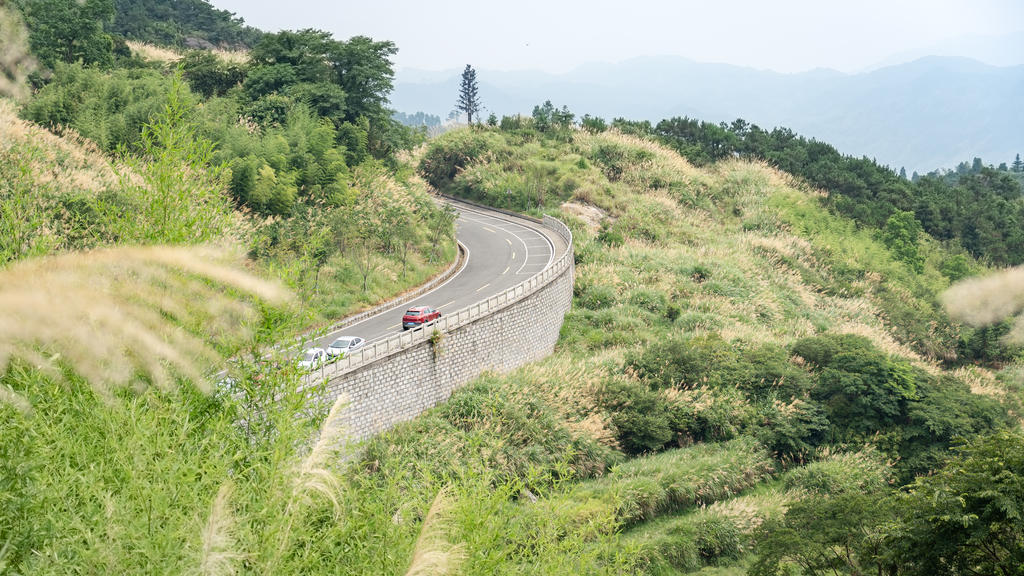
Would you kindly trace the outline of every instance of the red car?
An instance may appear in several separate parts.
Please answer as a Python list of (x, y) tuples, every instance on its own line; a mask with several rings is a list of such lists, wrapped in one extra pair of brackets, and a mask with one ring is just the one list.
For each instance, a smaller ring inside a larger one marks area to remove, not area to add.
[(410, 308), (406, 311), (402, 319), (403, 330), (423, 325), (425, 323), (439, 319), (442, 316), (440, 312), (428, 306), (419, 306)]

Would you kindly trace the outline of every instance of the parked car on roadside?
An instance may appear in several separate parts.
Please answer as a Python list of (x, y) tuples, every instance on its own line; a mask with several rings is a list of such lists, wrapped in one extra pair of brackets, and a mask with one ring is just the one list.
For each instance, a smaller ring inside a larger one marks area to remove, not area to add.
[(417, 327), (429, 322), (439, 319), (442, 316), (440, 312), (428, 306), (416, 306), (408, 309), (403, 316), (402, 321), (403, 330)]
[(327, 359), (327, 353), (321, 348), (309, 348), (304, 350), (297, 363), (300, 370), (312, 371), (321, 367)]
[(341, 358), (352, 352), (356, 351), (366, 343), (364, 338), (353, 336), (343, 336), (333, 341), (326, 350), (328, 357), (333, 358)]

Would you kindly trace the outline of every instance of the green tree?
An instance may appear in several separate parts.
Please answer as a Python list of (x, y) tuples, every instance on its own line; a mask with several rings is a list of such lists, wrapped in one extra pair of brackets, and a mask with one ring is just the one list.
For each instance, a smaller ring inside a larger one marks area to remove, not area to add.
[(393, 85), (394, 71), (391, 59), (397, 52), (397, 48), (392, 41), (376, 41), (366, 36), (356, 36), (343, 43), (339, 43), (329, 56), (331, 64), (337, 74), (339, 84), (346, 95), (345, 119), (351, 123), (362, 117), (368, 118), (371, 127), (382, 126), (391, 116), (386, 107)]
[(467, 123), (472, 124), (474, 116), (478, 114), (481, 106), (478, 90), (478, 86), (476, 76), (476, 72), (468, 63), (462, 74), (458, 98), (456, 106), (456, 110), (463, 112), (467, 115)]
[(328, 60), (330, 54), (338, 49), (339, 42), (333, 39), (329, 32), (312, 29), (304, 29), (297, 31), (285, 31), (265, 35), (250, 53), (250, 62), (254, 69), (276, 66), (286, 66), (291, 69), (293, 82), (336, 82), (337, 78)]
[(245, 77), (245, 73), (241, 66), (231, 63), (225, 63), (213, 53), (204, 51), (190, 51), (179, 63), (184, 78), (188, 83), (192, 90), (208, 98), (212, 96), (220, 96), (241, 83)]
[(320, 117), (331, 120), (336, 127), (344, 123), (346, 108), (346, 94), (339, 85), (322, 82), (315, 83), (301, 83), (293, 86), (286, 92), (297, 101), (306, 104), (313, 113)]
[(895, 258), (909, 265), (917, 273), (922, 273), (924, 268), (924, 257), (919, 253), (918, 244), (923, 231), (921, 225), (916, 219), (913, 213), (908, 211), (896, 211), (887, 221), (882, 234), (882, 240), (893, 254)]
[(917, 396), (917, 378), (910, 364), (890, 358), (863, 337), (851, 335), (827, 335), (801, 339), (792, 346), (793, 354), (803, 358), (811, 365), (817, 378), (817, 385), (811, 389), (811, 398), (825, 407), (832, 430), (833, 441), (844, 442), (863, 441), (876, 433), (890, 428), (898, 423), (906, 412), (906, 403)]
[[(685, 117), (681, 118), (675, 117), (658, 123), (655, 129), (656, 134), (664, 141), (678, 151), (693, 163), (701, 165), (727, 158), (739, 148), (739, 141), (726, 124), (718, 125)], [(746, 129), (746, 124), (739, 125), (740, 129)]]
[(554, 117), (557, 110), (550, 100), (546, 100), (542, 105), (537, 105), (533, 108), (532, 115), (534, 123), (534, 127), (541, 132), (545, 132), (551, 129)]
[(956, 282), (970, 275), (971, 273), (967, 257), (962, 254), (955, 254), (944, 260), (940, 268), (940, 272), (952, 282)]
[(940, 472), (918, 478), (903, 497), (899, 509), (902, 520), (890, 530), (889, 541), (893, 557), (899, 561), (905, 574), (937, 576), (969, 574), (991, 574), (1012, 575), (1021, 574), (1024, 567), (1024, 434), (1006, 431), (975, 439), (963, 446)]
[(581, 124), (584, 130), (594, 134), (606, 131), (608, 127), (604, 119), (600, 117), (593, 117), (586, 113), (581, 119)]
[(21, 10), (29, 31), (29, 40), (33, 52), (42, 64), (51, 68), (58, 62), (72, 63), (80, 60), (87, 65), (110, 66), (113, 62), (114, 43), (112, 37), (104, 31), (104, 27), (110, 23), (114, 15), (113, 0), (14, 0), (13, 4)]
[(431, 212), (427, 220), (427, 224), (430, 236), (430, 241), (433, 249), (431, 255), (431, 260), (435, 260), (440, 257), (441, 243), (441, 239), (454, 237), (454, 223), (458, 214), (450, 204), (444, 204), (441, 209), (437, 210)]
[(333, 119), (338, 127), (344, 122), (357, 123), (361, 117), (369, 120), (368, 134), (382, 134), (389, 125), (390, 113), (385, 106), (393, 86), (393, 67), (390, 59), (398, 50), (390, 41), (376, 42), (365, 36), (356, 36), (345, 42), (337, 41), (327, 32), (311, 29), (266, 34), (251, 52), (251, 68), (245, 83), (246, 92), (253, 101), (274, 92), (285, 93), (307, 103), (321, 115)]
[[(44, 126), (56, 126), (72, 128), (81, 135), (93, 141), (105, 151), (112, 152), (122, 145), (134, 153), (141, 148), (143, 127), (164, 109), (169, 92), (174, 89), (172, 80), (157, 70), (137, 70), (117, 69), (107, 72), (78, 63), (68, 64), (57, 62), (52, 79), (27, 102), (21, 113), (23, 117)], [(182, 94), (194, 107), (195, 99), (186, 87), (181, 87)]]
[(1011, 169), (1013, 172), (1018, 173), (1024, 172), (1024, 161), (1022, 161), (1019, 153), (1017, 153), (1015, 159), (1012, 164)]
[[(883, 494), (847, 492), (836, 495), (801, 499), (790, 507), (782, 520), (770, 521), (761, 528), (757, 543), (758, 558), (748, 572), (753, 576), (773, 576), (798, 573), (808, 576), (848, 574), (852, 575), (889, 574), (896, 572), (884, 558), (883, 528), (893, 519), (892, 504)], [(794, 572), (790, 567), (798, 567), (800, 572)]]
[(626, 380), (613, 380), (604, 384), (599, 393), (598, 403), (601, 408), (611, 414), (611, 421), (615, 428), (617, 439), (627, 453), (638, 454), (657, 451), (663, 448), (673, 437), (673, 432), (670, 422), (671, 417), (668, 405), (661, 395), (651, 390), (643, 383)]

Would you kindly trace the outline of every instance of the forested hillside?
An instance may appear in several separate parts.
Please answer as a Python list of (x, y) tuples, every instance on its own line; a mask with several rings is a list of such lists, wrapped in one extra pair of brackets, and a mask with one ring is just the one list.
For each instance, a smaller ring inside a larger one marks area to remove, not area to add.
[[(904, 178), (866, 159), (845, 158), (827, 144), (738, 122), (725, 126), (678, 118), (657, 124), (583, 116), (545, 102), (530, 117), (508, 116), (425, 140), (430, 117), (401, 117), (388, 108), (396, 45), (362, 36), (341, 40), (317, 29), (260, 34), (245, 58), (227, 58), (210, 51), (168, 51), (157, 61), (118, 41), (117, 19), (145, 3), (22, 0), (0, 8), (0, 514), (0, 573), (333, 574), (1016, 574), (1024, 563), (1024, 466), (1021, 272), (993, 267), (1022, 261), (1020, 188), (1008, 167)], [(346, 440), (344, 398), (325, 406), (282, 343), (424, 282), (454, 258), (453, 213), (434, 202), (435, 190), (531, 215), (552, 214), (568, 223), (574, 234), (576, 274), (573, 301), (553, 356), (508, 374), (486, 374), (413, 420), (356, 447)], [(241, 23), (203, 2), (172, 2), (138, 13), (138, 39), (174, 44), (193, 34), (217, 45), (243, 46)]]
[(801, 137), (789, 130), (778, 128), (768, 131), (739, 119), (728, 125), (710, 123), (687, 118), (672, 118), (651, 126), (646, 123), (627, 123), (632, 130), (655, 136), (697, 164), (704, 164), (735, 156), (765, 160), (782, 170), (801, 177), (827, 193), (831, 205), (841, 213), (872, 227), (885, 227), (890, 218), (903, 212), (912, 213), (922, 229), (936, 239), (948, 242), (951, 249), (963, 248), (976, 257), (1001, 265), (1024, 263), (1024, 231), (1018, 223), (1024, 221), (1024, 192), (1015, 172), (985, 167), (979, 158), (972, 169), (957, 170), (955, 178), (945, 178), (936, 173), (910, 178), (867, 158), (843, 156), (829, 144)]
[(214, 8), (208, 0), (113, 0), (114, 15), (110, 31), (127, 39), (167, 46), (197, 48), (212, 47), (237, 49), (255, 47), (263, 32), (245, 25), (242, 19), (229, 12)]

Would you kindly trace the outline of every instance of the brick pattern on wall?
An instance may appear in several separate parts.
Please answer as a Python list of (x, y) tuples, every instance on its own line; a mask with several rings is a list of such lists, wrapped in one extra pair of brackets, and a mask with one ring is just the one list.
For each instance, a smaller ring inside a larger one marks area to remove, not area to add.
[[(343, 393), (349, 401), (345, 424), (351, 439), (362, 440), (412, 418), (449, 397), (453, 391), (486, 371), (506, 372), (549, 355), (553, 351), (566, 313), (571, 307), (574, 272), (574, 258), (571, 231), (557, 219), (545, 216), (542, 224), (564, 238), (567, 248), (547, 269), (505, 292), (445, 316), (424, 328), (396, 335), (377, 342), (327, 367), (313, 379), (325, 378), (326, 401), (331, 402)], [(439, 340), (430, 341), (435, 329), (441, 334)]]

